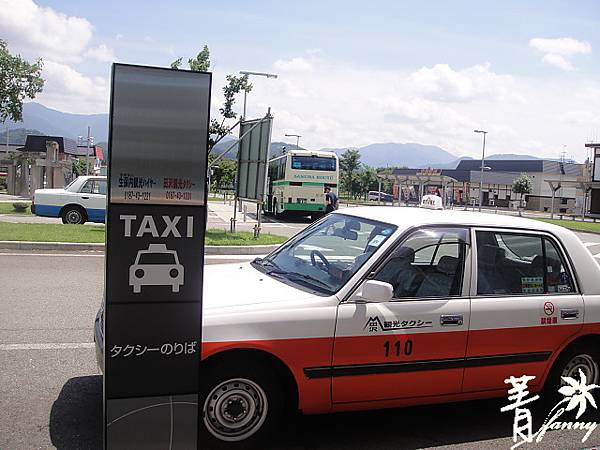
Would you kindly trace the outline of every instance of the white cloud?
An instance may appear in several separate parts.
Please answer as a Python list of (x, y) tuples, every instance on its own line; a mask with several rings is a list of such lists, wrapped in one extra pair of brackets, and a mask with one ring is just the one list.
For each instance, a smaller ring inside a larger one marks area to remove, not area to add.
[(46, 80), (43, 92), (37, 96), (36, 100), (51, 108), (74, 113), (99, 113), (108, 111), (109, 89), (108, 79), (101, 77), (90, 77), (86, 76), (67, 65), (62, 63), (46, 60), (44, 64), (42, 77)]
[(600, 113), (595, 114), (591, 111), (579, 110), (574, 111), (569, 111), (565, 113), (560, 116), (560, 120), (570, 124), (583, 125), (587, 125), (600, 127)]
[(567, 60), (562, 56), (557, 54), (546, 54), (541, 60), (546, 63), (566, 71), (572, 71), (575, 69), (572, 63)]
[[(109, 94), (108, 77), (88, 76), (75, 69), (74, 64), (83, 62), (84, 58), (91, 58), (105, 63), (115, 60), (113, 50), (104, 44), (93, 47), (88, 47), (93, 35), (94, 27), (87, 19), (64, 14), (51, 8), (39, 6), (32, 0), (0, 0), (0, 23), (1, 37), (7, 41), (12, 52), (23, 52), (25, 56), (32, 59), (42, 57), (44, 61), (42, 76), (45, 80), (43, 92), (35, 99), (52, 108), (75, 113), (98, 113), (107, 111)], [(110, 67), (106, 64), (107, 73)]]
[(92, 36), (93, 28), (89, 21), (83, 18), (65, 15), (47, 7), (40, 7), (31, 0), (0, 0), (0, 28), (2, 32), (2, 38), (8, 41), (10, 48), (19, 51), (32, 51), (37, 56), (45, 57), (60, 61), (78, 61)]
[(296, 57), (289, 60), (278, 60), (273, 64), (274, 68), (281, 71), (292, 72), (307, 72), (312, 71), (314, 58), (313, 57), (313, 61), (300, 57)]
[(592, 46), (587, 42), (578, 40), (571, 38), (556, 38), (552, 39), (542, 38), (534, 38), (529, 41), (529, 45), (536, 50), (542, 53), (546, 53), (567, 56), (578, 54), (588, 54), (592, 52)]
[(102, 62), (113, 62), (115, 59), (114, 53), (112, 49), (108, 47), (104, 44), (100, 44), (99, 46), (90, 48), (86, 51), (85, 56), (95, 59)]
[(489, 64), (480, 64), (457, 71), (446, 64), (437, 64), (430, 68), (424, 67), (410, 75), (410, 81), (418, 91), (426, 97), (437, 101), (460, 102), (469, 101), (483, 97), (492, 97), (501, 99), (510, 97), (512, 92), (513, 78), (508, 75), (499, 75), (491, 71)]
[(572, 71), (576, 69), (568, 58), (580, 54), (590, 54), (592, 51), (592, 46), (587, 42), (574, 39), (572, 38), (565, 37), (552, 39), (542, 38), (534, 38), (529, 41), (529, 46), (539, 52), (544, 54), (542, 61), (565, 71)]
[[(276, 60), (273, 67), (281, 75), (276, 81), (257, 77), (251, 78), (254, 88), (248, 96), (248, 117), (260, 117), (270, 105), (274, 116), (273, 140), (289, 140), (283, 134), (296, 133), (302, 135), (301, 144), (314, 149), (325, 147), (358, 147), (376, 142), (416, 142), (440, 146), (457, 155), (480, 156), (481, 138), (472, 131), (480, 127), (489, 131), (486, 147), (490, 153), (525, 153), (556, 158), (565, 143), (578, 159), (584, 159), (584, 143), (591, 125), (587, 120), (597, 116), (596, 110), (600, 110), (600, 83), (594, 78), (573, 80), (535, 79), (495, 72), (490, 64), (479, 64), (462, 68), (441, 64), (433, 65), (409, 72), (375, 69), (371, 67), (331, 63), (322, 55), (316, 58), (305, 54), (282, 62), (302, 60), (310, 62), (311, 70), (282, 70), (277, 68), (292, 67)], [(236, 70), (223, 67), (214, 73), (213, 110), (215, 114), (222, 101), (221, 90), (225, 75)], [(564, 116), (564, 111), (578, 111), (577, 115)], [(242, 98), (240, 94), (236, 108), (242, 110)]]

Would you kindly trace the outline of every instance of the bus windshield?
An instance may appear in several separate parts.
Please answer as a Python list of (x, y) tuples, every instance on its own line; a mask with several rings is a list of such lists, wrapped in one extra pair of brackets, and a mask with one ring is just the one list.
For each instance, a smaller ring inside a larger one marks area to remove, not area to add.
[(292, 160), (291, 165), (292, 169), (306, 170), (329, 171), (336, 171), (336, 159), (329, 157), (305, 156), (292, 156)]

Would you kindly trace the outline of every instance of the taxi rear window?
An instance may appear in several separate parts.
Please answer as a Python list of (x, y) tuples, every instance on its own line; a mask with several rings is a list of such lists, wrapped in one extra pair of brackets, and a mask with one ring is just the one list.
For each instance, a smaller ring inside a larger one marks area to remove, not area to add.
[(487, 231), (477, 231), (477, 294), (482, 295), (525, 295), (570, 293), (575, 291), (572, 277), (561, 254), (554, 243), (547, 237), (536, 235)]

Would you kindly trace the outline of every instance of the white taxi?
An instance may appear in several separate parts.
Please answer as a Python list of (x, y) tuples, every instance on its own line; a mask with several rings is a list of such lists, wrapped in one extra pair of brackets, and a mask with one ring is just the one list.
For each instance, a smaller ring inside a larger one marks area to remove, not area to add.
[[(357, 207), (331, 213), (308, 227), (268, 256), (247, 264), (218, 265), (205, 267), (202, 361), (201, 429), (203, 441), (234, 448), (259, 440), (276, 427), (287, 410), (299, 410), (306, 414), (395, 407), (506, 396), (505, 378), (526, 374), (537, 377), (529, 384), (532, 393), (546, 387), (555, 392), (561, 383), (561, 376), (576, 376), (582, 371), (590, 384), (600, 382), (600, 267), (572, 231), (546, 223), (520, 218), (458, 211), (378, 207)], [(95, 330), (99, 357), (102, 353), (100, 316)]]
[(107, 176), (79, 176), (68, 185), (63, 188), (45, 189), (36, 189), (32, 199), (32, 212), (38, 216), (49, 217), (61, 217), (63, 224), (82, 224), (88, 221), (101, 223), (105, 222), (107, 187)]

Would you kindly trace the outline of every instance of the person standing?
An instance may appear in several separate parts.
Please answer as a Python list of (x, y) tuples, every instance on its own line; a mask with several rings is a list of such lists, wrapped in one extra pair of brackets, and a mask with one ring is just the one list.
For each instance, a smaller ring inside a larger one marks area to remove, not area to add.
[(336, 195), (331, 189), (328, 185), (325, 188), (326, 206), (325, 210), (326, 214), (338, 209), (338, 199)]

